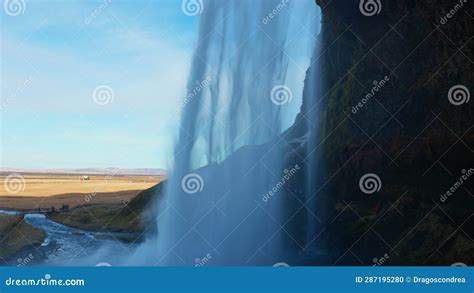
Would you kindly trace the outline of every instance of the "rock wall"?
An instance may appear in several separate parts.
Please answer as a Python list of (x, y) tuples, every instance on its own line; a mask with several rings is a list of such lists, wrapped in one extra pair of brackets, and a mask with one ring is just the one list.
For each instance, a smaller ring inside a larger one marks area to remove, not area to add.
[[(379, 265), (382, 260), (384, 265), (449, 265), (458, 262), (474, 265), (474, 180), (474, 155), (473, 102), (469, 100), (474, 72), (473, 8), (471, 2), (425, 0), (421, 1), (361, 1), (375, 3), (375, 13), (356, 1), (334, 0), (316, 0), (323, 13), (321, 43), (313, 58), (313, 67), (318, 67), (319, 75), (307, 73), (306, 88), (312, 83), (321, 85), (318, 91), (306, 91), (301, 113), (287, 135), (294, 138), (300, 137), (304, 145), (315, 144), (307, 138), (317, 139), (321, 145), (324, 179), (318, 189), (324, 201), (319, 202), (319, 208), (329, 209), (322, 219), (320, 241), (326, 243), (334, 264)], [(379, 190), (369, 194), (372, 190), (361, 191), (360, 180), (365, 174), (376, 174), (380, 179)], [(307, 135), (315, 129), (307, 128), (307, 116), (319, 123), (318, 135)]]

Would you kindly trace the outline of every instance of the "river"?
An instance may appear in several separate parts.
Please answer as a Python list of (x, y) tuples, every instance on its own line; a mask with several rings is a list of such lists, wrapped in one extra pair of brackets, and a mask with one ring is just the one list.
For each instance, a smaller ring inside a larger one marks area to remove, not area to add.
[[(114, 239), (114, 237), (131, 237), (134, 235), (126, 233), (94, 232), (68, 227), (50, 220), (44, 214), (24, 214), (25, 222), (30, 225), (45, 232), (47, 236), (41, 246), (39, 247), (23, 251), (16, 255), (12, 265), (17, 265), (23, 263), (28, 258), (28, 264), (45, 265), (62, 265), (69, 266), (86, 265), (91, 266), (95, 265), (104, 266), (113, 265), (114, 262), (111, 256), (124, 255), (133, 250), (136, 244), (128, 243)], [(11, 211), (0, 210), (0, 214), (14, 215), (22, 213)], [(102, 251), (102, 253), (97, 252)]]

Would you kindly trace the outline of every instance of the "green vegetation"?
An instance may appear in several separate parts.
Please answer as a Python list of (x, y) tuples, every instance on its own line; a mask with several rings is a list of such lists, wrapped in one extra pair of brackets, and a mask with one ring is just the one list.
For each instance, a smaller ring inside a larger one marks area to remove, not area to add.
[(132, 236), (125, 236), (100, 235), (96, 235), (95, 238), (98, 239), (103, 239), (108, 240), (106, 239), (112, 240), (116, 240), (124, 242), (132, 242), (139, 241), (143, 240), (143, 236), (136, 236), (138, 237)]
[(67, 212), (57, 213), (51, 213), (47, 216), (52, 220), (67, 226), (84, 230), (107, 232), (121, 232), (141, 234), (145, 231), (153, 231), (153, 218), (152, 202), (162, 191), (164, 183), (161, 183), (140, 193), (128, 204), (103, 204), (87, 205), (75, 208)]

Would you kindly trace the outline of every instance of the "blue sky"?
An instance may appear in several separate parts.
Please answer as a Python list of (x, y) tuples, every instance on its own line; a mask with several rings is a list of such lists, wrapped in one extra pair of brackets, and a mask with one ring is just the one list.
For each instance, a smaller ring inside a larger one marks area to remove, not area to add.
[[(22, 3), (21, 12), (17, 16), (8, 15), (4, 4), (0, 16), (1, 118), (0, 167), (29, 168), (170, 168), (172, 163), (173, 144), (179, 129), (179, 115), (176, 111), (186, 94), (186, 85), (198, 31), (199, 16), (189, 16), (182, 12), (182, 0), (56, 0), (52, 1), (30, 0), (4, 0)], [(314, 18), (316, 7), (312, 2), (296, 1), (300, 11), (292, 17), (293, 25), (288, 51), (294, 58), (290, 60), (287, 83), (295, 90), (294, 102), (284, 107), (285, 127), (290, 126), (299, 110), (304, 77), (315, 42), (314, 31), (319, 18)], [(302, 30), (306, 19), (310, 23)], [(106, 95), (93, 95), (97, 91)], [(315, 7), (313, 11), (306, 7)]]
[[(1, 91), (2, 95), (1, 128), (2, 167), (41, 168), (119, 167), (123, 168), (168, 167), (178, 118), (174, 111), (184, 96), (190, 61), (197, 35), (198, 18), (183, 14), (180, 1), (164, 0), (152, 1), (39, 1), (27, 0), (23, 14), (11, 16), (1, 12)], [(112, 88), (114, 98), (104, 105), (97, 104), (93, 98), (94, 89), (102, 84)]]

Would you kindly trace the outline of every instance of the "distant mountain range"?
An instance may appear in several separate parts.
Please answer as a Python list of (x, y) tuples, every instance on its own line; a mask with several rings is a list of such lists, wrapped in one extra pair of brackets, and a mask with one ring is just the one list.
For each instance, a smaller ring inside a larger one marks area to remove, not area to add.
[(106, 175), (110, 174), (119, 175), (127, 175), (146, 176), (144, 175), (153, 176), (166, 176), (168, 172), (164, 169), (142, 168), (129, 169), (115, 168), (89, 168), (67, 169), (33, 169), (11, 168), (0, 168), (0, 174), (22, 173), (37, 174), (68, 174), (91, 175)]

